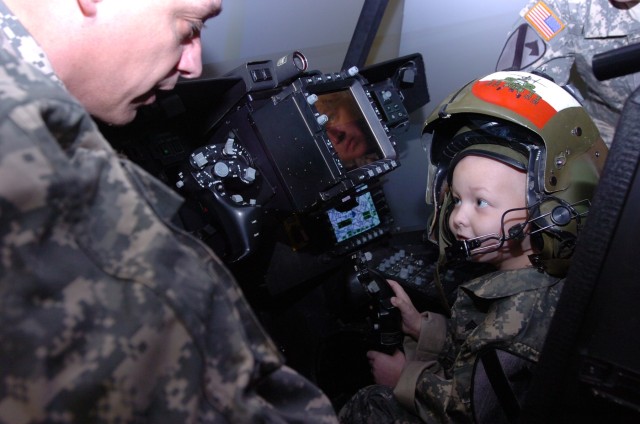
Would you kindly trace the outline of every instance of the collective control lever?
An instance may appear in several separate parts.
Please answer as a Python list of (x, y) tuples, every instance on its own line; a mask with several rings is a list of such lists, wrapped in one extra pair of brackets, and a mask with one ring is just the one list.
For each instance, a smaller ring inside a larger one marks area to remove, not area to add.
[(353, 254), (351, 258), (353, 262), (357, 280), (358, 280), (371, 300), (371, 307), (370, 311), (373, 332), (376, 336), (376, 349), (386, 353), (391, 354), (402, 345), (403, 338), (401, 314), (397, 307), (392, 304), (390, 299), (395, 295), (389, 284), (383, 276), (374, 270), (368, 267), (369, 258), (366, 253), (358, 251)]

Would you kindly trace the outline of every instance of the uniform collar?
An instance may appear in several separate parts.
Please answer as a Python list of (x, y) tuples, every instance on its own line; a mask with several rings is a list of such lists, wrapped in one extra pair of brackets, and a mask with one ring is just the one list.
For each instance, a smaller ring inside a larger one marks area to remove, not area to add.
[(533, 267), (528, 267), (520, 269), (507, 271), (497, 271), (492, 273), (475, 279), (460, 286), (466, 293), (475, 297), (485, 299), (492, 299), (506, 297), (528, 290), (535, 290), (556, 284), (561, 278), (550, 276)]
[(39, 70), (54, 82), (63, 85), (61, 81), (55, 73), (51, 64), (44, 51), (18, 19), (5, 4), (2, 0), (0, 0), (0, 48), (7, 50)]

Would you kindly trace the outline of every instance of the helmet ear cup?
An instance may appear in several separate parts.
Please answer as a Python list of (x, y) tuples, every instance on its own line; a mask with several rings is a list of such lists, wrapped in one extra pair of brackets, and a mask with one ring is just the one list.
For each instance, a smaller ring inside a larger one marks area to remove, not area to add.
[(578, 234), (583, 223), (582, 214), (588, 211), (588, 205), (572, 205), (562, 199), (555, 197), (549, 197), (540, 204), (534, 212), (532, 218), (534, 226), (533, 230), (532, 241), (534, 248), (539, 254), (541, 265), (551, 275), (562, 275), (566, 274), (575, 245)]

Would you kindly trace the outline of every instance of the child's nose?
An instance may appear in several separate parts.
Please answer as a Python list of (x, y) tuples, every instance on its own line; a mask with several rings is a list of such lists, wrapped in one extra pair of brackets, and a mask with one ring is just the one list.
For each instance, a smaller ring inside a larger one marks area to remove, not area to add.
[(468, 219), (467, 215), (464, 211), (463, 207), (459, 206), (452, 211), (450, 222), (454, 228), (465, 227), (468, 223)]

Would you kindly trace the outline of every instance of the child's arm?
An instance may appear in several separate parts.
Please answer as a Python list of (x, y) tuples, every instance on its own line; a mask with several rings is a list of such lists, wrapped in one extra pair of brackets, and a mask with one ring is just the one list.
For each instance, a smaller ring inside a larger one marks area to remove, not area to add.
[(422, 321), (422, 315), (415, 308), (409, 297), (401, 286), (401, 285), (394, 281), (388, 280), (389, 284), (394, 292), (396, 296), (391, 298), (391, 303), (400, 310), (402, 318), (402, 329), (404, 333), (416, 340), (418, 340), (420, 334)]

